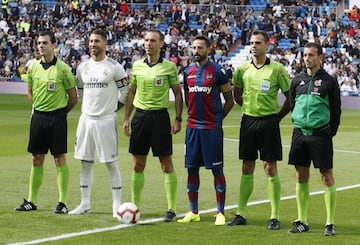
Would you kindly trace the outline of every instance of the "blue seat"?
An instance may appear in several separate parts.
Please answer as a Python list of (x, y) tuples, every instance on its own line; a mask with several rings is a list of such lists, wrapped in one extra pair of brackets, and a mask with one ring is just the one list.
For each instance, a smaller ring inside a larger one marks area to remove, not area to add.
[(190, 20), (188, 24), (191, 25), (198, 25), (198, 22), (195, 20)]
[(331, 54), (333, 52), (333, 48), (326, 48), (326, 54)]
[(198, 29), (196, 30), (201, 29), (202, 29), (202, 25), (194, 24), (189, 24), (189, 28), (192, 29)]
[(326, 36), (330, 30), (325, 28), (321, 29), (321, 36)]
[(157, 29), (161, 31), (161, 32), (165, 32), (167, 30), (168, 26), (167, 24), (159, 24), (157, 27)]
[(239, 45), (237, 49), (240, 53), (241, 50), (245, 48), (245, 46), (243, 45), (240, 45), (240, 47)]
[(141, 9), (141, 5), (137, 4), (131, 4), (131, 8), (136, 9)]

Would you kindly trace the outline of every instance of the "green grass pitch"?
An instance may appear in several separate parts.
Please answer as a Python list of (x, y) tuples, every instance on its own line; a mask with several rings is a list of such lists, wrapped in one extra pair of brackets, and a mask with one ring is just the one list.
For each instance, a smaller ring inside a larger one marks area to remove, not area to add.
[[(148, 222), (120, 229), (119, 222), (112, 217), (111, 194), (108, 184), (108, 174), (105, 165), (96, 163), (94, 167), (94, 184), (92, 194), (92, 213), (80, 216), (56, 215), (52, 213), (58, 199), (55, 168), (52, 157), (48, 155), (46, 159), (44, 180), (37, 205), (39, 210), (34, 212), (14, 212), (14, 208), (21, 203), (23, 197), (27, 198), (31, 156), (26, 150), (27, 146), (31, 106), (25, 95), (6, 95), (0, 94), (0, 244), (31, 244), (43, 242), (45, 244), (201, 244), (359, 244), (360, 216), (359, 212), (360, 188), (356, 187), (360, 182), (359, 158), (360, 154), (360, 110), (343, 110), (340, 128), (334, 139), (334, 170), (337, 187), (355, 186), (355, 188), (338, 191), (336, 219), (337, 235), (333, 237), (323, 237), (325, 218), (325, 208), (322, 194), (311, 196), (309, 211), (310, 232), (303, 234), (291, 234), (287, 233), (292, 221), (297, 217), (296, 202), (293, 197), (282, 201), (280, 213), (281, 230), (269, 232), (266, 228), (270, 213), (269, 203), (250, 205), (247, 213), (248, 226), (220, 227), (214, 225), (215, 196), (211, 172), (201, 168), (201, 184), (199, 194), (199, 208), (205, 212), (201, 214), (201, 222), (187, 224), (155, 222)], [(231, 219), (237, 203), (241, 170), (241, 162), (237, 159), (239, 126), (241, 108), (236, 105), (224, 121), (225, 173), (227, 184), (226, 205), (231, 207), (225, 211), (227, 220)], [(159, 220), (164, 214), (167, 208), (161, 170), (157, 159), (149, 156), (145, 174), (145, 188), (142, 196), (141, 221), (152, 219)], [(68, 116), (69, 130), (68, 139), (69, 151), (67, 158), (71, 173), (68, 206), (71, 210), (80, 203), (79, 180), (80, 163), (73, 158), (73, 150), (76, 126), (80, 113), (80, 102)], [(281, 128), (284, 152), (284, 159), (279, 164), (279, 170), (282, 186), (282, 197), (290, 197), (295, 195), (295, 172), (292, 166), (287, 165), (287, 157), (291, 137), (292, 125), (289, 114), (281, 123)], [(187, 212), (189, 207), (186, 191), (186, 171), (183, 165), (183, 148), (185, 123), (182, 122), (183, 130), (173, 137), (174, 143), (174, 161), (178, 179), (178, 191), (177, 212), (179, 216)], [(128, 138), (122, 134), (121, 129), (124, 110), (118, 111), (119, 121), (119, 140), (120, 168), (122, 176), (123, 189), (122, 202), (130, 201), (130, 178), (132, 170), (132, 159), (128, 151)], [(265, 176), (260, 162), (258, 162), (255, 173), (255, 187), (250, 202), (266, 200)], [(323, 191), (318, 170), (312, 169), (310, 182), (311, 192)], [(174, 116), (173, 106), (169, 112)]]

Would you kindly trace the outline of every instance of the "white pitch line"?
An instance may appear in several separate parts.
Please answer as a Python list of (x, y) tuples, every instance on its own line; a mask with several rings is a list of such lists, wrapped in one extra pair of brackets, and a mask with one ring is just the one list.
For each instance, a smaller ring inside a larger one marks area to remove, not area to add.
[[(348, 125), (350, 126), (344, 125), (345, 126), (340, 125), (339, 127), (340, 129), (343, 128), (351, 129), (356, 128), (354, 129), (360, 128), (360, 126)], [(224, 125), (221, 127), (226, 128), (240, 128), (240, 123), (239, 121), (239, 125)], [(281, 124), (280, 127), (284, 127), (289, 128), (289, 127), (293, 128), (293, 125), (291, 124)]]
[[(24, 242), (11, 243), (7, 245), (20, 245), (37, 244), (45, 242), (56, 241), (69, 238), (98, 233), (127, 228), (136, 225), (134, 224), (120, 224), (118, 225), (109, 227), (101, 228), (79, 232), (69, 233), (51, 237), (45, 238)], [(139, 225), (144, 224), (160, 222), (164, 219), (162, 218), (154, 218), (138, 222)], [(262, 200), (249, 202), (247, 206), (251, 206), (261, 204), (268, 203), (271, 201), (267, 200)], [(337, 188), (337, 191), (341, 191), (360, 187), (360, 184), (353, 185)], [(202, 214), (206, 213), (215, 212), (216, 208), (205, 210), (198, 212)], [(295, 194), (290, 196), (286, 196), (281, 198), (281, 200), (287, 200), (296, 198)], [(310, 196), (322, 194), (325, 192), (323, 191), (310, 192)], [(231, 205), (225, 207), (226, 210), (231, 209), (237, 208), (237, 205)], [(185, 217), (186, 213), (176, 216), (179, 217)]]

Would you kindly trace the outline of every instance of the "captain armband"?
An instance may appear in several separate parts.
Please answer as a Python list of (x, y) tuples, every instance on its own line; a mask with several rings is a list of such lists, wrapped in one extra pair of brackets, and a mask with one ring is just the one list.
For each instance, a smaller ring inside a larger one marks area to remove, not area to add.
[(118, 101), (123, 104), (127, 103), (126, 102), (128, 93), (130, 89), (130, 85), (129, 83), (126, 85), (118, 88)]
[(221, 90), (223, 93), (227, 92), (232, 91), (232, 88), (231, 83), (227, 83), (221, 86)]
[(130, 84), (130, 83), (129, 79), (125, 78), (121, 79), (123, 80), (116, 81), (117, 87), (120, 88), (124, 87)]

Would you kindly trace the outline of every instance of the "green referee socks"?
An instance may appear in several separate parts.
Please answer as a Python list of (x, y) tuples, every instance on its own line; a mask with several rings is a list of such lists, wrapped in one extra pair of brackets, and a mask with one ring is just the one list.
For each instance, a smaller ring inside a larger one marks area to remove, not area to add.
[(38, 193), (41, 186), (43, 180), (44, 170), (43, 166), (38, 166), (40, 167), (34, 166), (32, 166), (30, 174), (29, 191), (28, 201), (29, 201), (35, 204), (37, 203)]
[(68, 194), (69, 180), (69, 175), (70, 175), (68, 166), (66, 163), (65, 165), (59, 166), (57, 166), (57, 180), (59, 195), (59, 202), (61, 202), (65, 204), (67, 203)]
[(326, 224), (334, 224), (334, 220), (336, 205), (336, 199), (337, 191), (336, 193), (336, 188), (333, 184), (333, 186), (325, 188), (325, 192), (324, 197), (327, 215), (327, 219)]
[(308, 223), (308, 217), (307, 217), (309, 201), (309, 183), (297, 183), (296, 186), (296, 197), (298, 212), (298, 220), (306, 224)]
[(177, 177), (175, 172), (171, 172), (173, 173), (165, 174), (164, 177), (164, 183), (166, 192), (168, 207), (168, 209), (172, 209), (175, 213), (176, 212), (176, 208), (177, 190)]
[(270, 200), (271, 208), (271, 219), (275, 219), (279, 220), (280, 201), (281, 191), (281, 186), (280, 179), (278, 175), (272, 177), (268, 177), (267, 181), (267, 185), (268, 195)]
[(240, 192), (238, 206), (237, 214), (238, 214), (245, 218), (246, 216), (246, 209), (248, 201), (253, 191), (254, 185), (254, 176), (253, 174), (249, 175), (244, 175), (244, 173), (241, 177), (240, 184)]
[(142, 172), (133, 172), (132, 174), (131, 183), (132, 183), (131, 187), (131, 191), (132, 195), (131, 194), (132, 203), (134, 203), (138, 208), (140, 207), (141, 193), (143, 189), (144, 185), (144, 173)]

